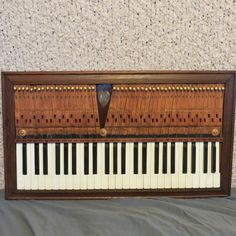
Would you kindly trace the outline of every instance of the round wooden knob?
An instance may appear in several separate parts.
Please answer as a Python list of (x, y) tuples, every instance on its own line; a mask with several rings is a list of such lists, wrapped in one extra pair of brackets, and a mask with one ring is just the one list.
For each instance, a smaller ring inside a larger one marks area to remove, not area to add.
[(218, 136), (220, 133), (219, 129), (215, 128), (212, 130), (212, 135), (214, 136)]
[(107, 130), (105, 128), (101, 128), (103, 129), (100, 129), (100, 134), (103, 138), (104, 137), (107, 135)]
[(19, 135), (23, 137), (26, 135), (26, 130), (22, 129), (19, 130)]

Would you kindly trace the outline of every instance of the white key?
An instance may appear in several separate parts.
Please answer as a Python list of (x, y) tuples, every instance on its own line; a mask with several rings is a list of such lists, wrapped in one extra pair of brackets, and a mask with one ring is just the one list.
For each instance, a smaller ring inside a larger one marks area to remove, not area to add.
[(84, 151), (84, 143), (80, 143), (79, 146), (79, 161), (80, 165), (79, 163), (80, 169), (80, 189), (87, 189), (87, 177), (84, 173), (84, 165), (85, 161), (84, 163), (85, 158)]
[(189, 142), (187, 144), (187, 168), (186, 183), (186, 188), (192, 188), (192, 172), (191, 174), (192, 168), (191, 169), (192, 165), (192, 144), (193, 143)]
[(164, 188), (165, 184), (165, 178), (163, 172), (163, 142), (160, 142), (159, 145), (159, 167), (158, 182), (158, 188)]
[(100, 156), (101, 150), (101, 143), (97, 143), (97, 174), (95, 176), (95, 189), (101, 189), (102, 179), (102, 174), (101, 172), (102, 164)]
[(201, 159), (200, 154), (201, 156), (200, 142), (196, 142), (196, 163), (195, 168), (196, 172), (193, 175), (193, 188), (199, 188), (200, 184), (199, 186), (200, 180), (200, 157)]
[(50, 190), (52, 186), (52, 178), (51, 174), (52, 164), (51, 165), (52, 148), (51, 143), (46, 144), (47, 146), (47, 152), (48, 150), (47, 155), (48, 170), (48, 174), (46, 175), (45, 176), (45, 184), (46, 190)]
[(27, 168), (27, 175), (25, 177), (25, 188), (26, 190), (30, 190), (31, 189), (31, 185), (32, 169), (33, 167), (31, 165), (31, 160), (33, 157), (31, 155), (31, 145), (32, 145), (31, 143), (27, 143), (26, 146), (26, 152)]
[(142, 144), (140, 141), (138, 144), (138, 167), (137, 182), (137, 188), (139, 189), (143, 189), (144, 185), (143, 181), (142, 166)]
[(66, 179), (64, 172), (64, 143), (61, 143), (60, 146), (60, 174), (59, 189), (65, 189), (66, 187), (66, 181), (65, 177)]
[(16, 171), (17, 175), (17, 189), (21, 190), (24, 189), (24, 182), (23, 167), (22, 162), (23, 164), (23, 144), (21, 143), (17, 143), (16, 146), (16, 161), (17, 173)]
[(209, 188), (213, 187), (214, 183), (213, 182), (212, 165), (212, 143), (210, 142), (208, 142), (208, 156), (207, 167), (206, 182), (206, 187)]
[(115, 189), (115, 178), (113, 166), (114, 166), (114, 162), (113, 147), (113, 143), (110, 143), (109, 146), (109, 158), (110, 162), (109, 171), (109, 189)]
[(179, 188), (185, 188), (186, 184), (185, 182), (186, 179), (185, 175), (187, 175), (183, 173), (183, 142), (179, 142), (178, 154), (179, 160)]
[(116, 189), (122, 189), (122, 182), (121, 167), (121, 143), (119, 143), (121, 142), (117, 143), (117, 174), (115, 178), (116, 178)]
[(155, 143), (151, 142), (153, 143), (150, 143), (150, 188), (154, 189), (157, 188), (157, 174), (155, 174)]
[(43, 173), (43, 143), (39, 143), (39, 169), (38, 186), (40, 190), (44, 190), (45, 188), (45, 177)]
[(216, 172), (214, 174), (214, 178), (213, 176), (214, 182), (214, 188), (219, 188), (220, 186), (220, 143), (218, 142), (215, 143), (216, 147)]
[[(74, 143), (72, 143), (72, 166), (73, 168), (71, 169), (75, 168), (75, 174), (73, 174), (73, 171), (71, 177), (72, 185), (72, 189), (78, 189), (76, 188), (75, 188), (77, 184), (76, 182), (78, 181), (78, 169), (77, 171), (78, 167), (77, 169), (78, 164), (77, 153), (77, 145)], [(75, 158), (76, 165), (74, 167), (73, 164), (73, 159)], [(75, 154), (73, 153), (74, 151), (75, 153)], [(74, 155), (76, 156), (73, 156)]]
[(75, 144), (76, 148), (75, 147), (76, 151), (76, 173), (77, 174), (73, 175), (73, 189), (80, 189), (80, 175), (81, 169), (79, 165), (79, 157), (80, 159), (79, 150), (79, 143), (77, 143)]
[(109, 175), (105, 174), (105, 143), (101, 143), (100, 162), (101, 160), (102, 166), (101, 170), (102, 180), (102, 189), (108, 189), (108, 176)]
[(52, 145), (52, 155), (49, 159), (51, 160), (52, 165), (52, 169), (48, 171), (51, 171), (52, 175), (52, 189), (56, 190), (59, 189), (59, 175), (56, 175), (56, 144), (54, 143), (50, 144)]
[(135, 146), (133, 142), (130, 149), (130, 189), (136, 189), (137, 187), (137, 174), (134, 174), (134, 157), (135, 153), (134, 150), (134, 146)]
[(204, 173), (204, 143), (201, 142), (199, 145), (200, 145), (200, 188), (205, 188), (206, 186), (206, 173)]
[(125, 174), (122, 174), (122, 188), (125, 189), (129, 189), (129, 181), (130, 183), (129, 179), (130, 177), (129, 170), (129, 166), (130, 162), (129, 164), (130, 158), (130, 143), (125, 143)]
[[(71, 190), (72, 188), (73, 183), (72, 180), (72, 143), (68, 143), (68, 155), (67, 153), (68, 157), (68, 173), (69, 174), (65, 175), (66, 181), (66, 188), (67, 190)], [(65, 156), (65, 153), (64, 154)]]
[(147, 142), (147, 148), (146, 163), (146, 174), (144, 174), (144, 188), (146, 189), (150, 189), (151, 185), (151, 178), (150, 180), (151, 172), (151, 168), (150, 164), (152, 163), (150, 163), (151, 157), (151, 153), (154, 153), (152, 152), (151, 151), (151, 143), (149, 142)]
[(169, 142), (167, 142), (167, 173), (163, 176), (165, 176), (165, 188), (171, 188), (171, 143)]
[(93, 143), (89, 143), (89, 167), (88, 182), (88, 189), (94, 189), (94, 182), (93, 167)]
[(178, 163), (181, 158), (179, 155), (179, 142), (176, 142), (175, 145), (175, 173), (171, 174), (172, 178), (171, 185), (172, 183), (172, 188), (178, 188), (179, 184), (179, 171), (182, 171), (180, 170), (182, 169), (179, 170), (179, 163)]
[(31, 147), (31, 160), (30, 158), (31, 166), (32, 169), (30, 170), (32, 171), (31, 174), (32, 172), (31, 181), (31, 189), (34, 190), (38, 189), (38, 175), (35, 174), (35, 144), (32, 144)]
[(128, 189), (129, 187), (129, 143), (125, 143), (125, 174), (122, 174), (122, 188), (124, 189)]

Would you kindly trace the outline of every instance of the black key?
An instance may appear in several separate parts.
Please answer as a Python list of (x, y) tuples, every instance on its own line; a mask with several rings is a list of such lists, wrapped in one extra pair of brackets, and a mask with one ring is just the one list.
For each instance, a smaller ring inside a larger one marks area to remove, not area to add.
[(155, 143), (155, 157), (154, 164), (155, 174), (158, 174), (159, 172), (159, 143)]
[(138, 174), (138, 144), (136, 141), (134, 144), (134, 168), (133, 166), (134, 170), (133, 168), (134, 174)]
[(56, 169), (56, 175), (60, 175), (60, 143), (56, 143), (56, 158), (55, 162), (57, 163), (55, 163)]
[(192, 144), (192, 160), (191, 173), (196, 173), (196, 144), (194, 141)]
[(65, 143), (64, 146), (64, 174), (67, 175), (68, 175), (68, 143)]
[(186, 174), (187, 172), (187, 142), (184, 142), (183, 145), (183, 173)]
[(109, 174), (109, 165), (110, 167), (109, 158), (109, 143), (105, 143), (105, 174)]
[(124, 143), (121, 144), (121, 150), (122, 148), (121, 153), (121, 174), (125, 174), (126, 159), (125, 157), (126, 149), (126, 144)]
[(211, 172), (214, 173), (216, 172), (216, 144), (214, 141), (212, 144), (212, 168)]
[(87, 175), (89, 174), (89, 145), (90, 144), (86, 143), (84, 145), (84, 174)]
[(43, 146), (43, 174), (46, 175), (48, 174), (48, 148), (47, 143), (44, 143)]
[(22, 168), (23, 166), (22, 171), (23, 175), (27, 175), (27, 151), (26, 147), (27, 147), (26, 143), (23, 143), (22, 156), (23, 154), (22, 163)]
[(171, 173), (175, 173), (175, 144), (173, 141), (171, 144)]
[(39, 175), (39, 144), (37, 143), (36, 142), (34, 146), (35, 156), (35, 175)]
[(142, 148), (142, 174), (146, 174), (147, 172), (147, 143), (143, 143)]
[(113, 146), (113, 173), (116, 174), (117, 174), (117, 143), (114, 143)]
[(77, 170), (76, 165), (77, 167), (76, 158), (76, 144), (74, 143), (72, 143), (72, 175), (76, 175), (76, 168)]
[(165, 141), (163, 144), (163, 173), (166, 174), (167, 172), (167, 144)]
[(208, 143), (206, 142), (204, 142), (204, 152), (203, 150), (204, 154), (204, 158), (203, 169), (203, 173), (207, 173), (208, 158)]
[(93, 174), (97, 174), (97, 143), (93, 143)]

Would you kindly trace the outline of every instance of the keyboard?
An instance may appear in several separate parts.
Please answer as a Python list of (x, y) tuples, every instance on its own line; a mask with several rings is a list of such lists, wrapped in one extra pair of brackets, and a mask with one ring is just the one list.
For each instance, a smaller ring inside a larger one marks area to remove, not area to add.
[(220, 142), (168, 142), (126, 143), (122, 143), (37, 143), (17, 144), (17, 189), (65, 190), (70, 189), (132, 189), (179, 188), (216, 188), (220, 187), (220, 174), (219, 170), (220, 156)]

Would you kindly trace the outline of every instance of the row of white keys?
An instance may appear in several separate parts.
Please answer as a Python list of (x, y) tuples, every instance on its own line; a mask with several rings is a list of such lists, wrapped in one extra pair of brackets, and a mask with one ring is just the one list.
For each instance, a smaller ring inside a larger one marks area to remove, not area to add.
[(147, 173), (142, 175), (142, 143), (138, 143), (138, 174), (133, 174), (134, 158), (134, 143), (126, 143), (126, 173), (121, 175), (121, 154), (122, 144), (117, 142), (117, 165), (118, 173), (114, 175), (113, 164), (113, 143), (109, 143), (109, 150), (110, 170), (109, 175), (105, 175), (105, 143), (97, 143), (97, 150), (98, 157), (97, 175), (93, 174), (92, 166), (93, 152), (93, 144), (89, 143), (89, 175), (84, 175), (84, 143), (76, 144), (77, 174), (72, 176), (72, 144), (68, 143), (68, 175), (64, 175), (64, 147), (64, 143), (60, 144), (60, 175), (55, 175), (55, 165), (56, 159), (55, 148), (55, 144), (48, 144), (48, 175), (43, 175), (43, 144), (39, 143), (39, 175), (34, 174), (35, 161), (34, 144), (27, 144), (27, 175), (22, 175), (22, 144), (17, 144), (17, 189), (107, 189), (113, 189), (158, 188), (191, 188), (220, 187), (219, 157), (219, 142), (215, 142), (216, 162), (216, 172), (212, 174), (212, 144), (208, 142), (208, 169), (206, 174), (203, 170), (203, 142), (196, 142), (196, 174), (191, 174), (192, 148), (192, 143), (187, 144), (188, 161), (187, 162), (187, 174), (182, 174), (183, 158), (183, 142), (175, 143), (175, 173), (171, 175), (171, 143), (167, 143), (167, 173), (163, 175), (163, 143), (159, 143), (159, 174), (154, 174), (155, 143), (147, 143)]

